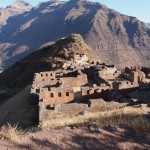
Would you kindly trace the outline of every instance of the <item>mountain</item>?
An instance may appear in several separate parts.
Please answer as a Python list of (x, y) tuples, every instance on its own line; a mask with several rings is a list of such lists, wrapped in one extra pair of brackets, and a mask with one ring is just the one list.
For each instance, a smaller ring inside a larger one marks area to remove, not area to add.
[(150, 27), (150, 23), (146, 23), (147, 26)]
[(2, 27), (0, 35), (0, 55), (1, 67), (5, 69), (7, 68), (17, 61), (26, 56), (43, 45), (69, 35), (73, 33), (77, 33), (82, 35), (86, 42), (93, 50), (93, 54), (103, 62), (112, 63), (120, 67), (135, 65), (150, 65), (150, 29), (145, 24), (134, 17), (127, 16), (108, 8), (104, 5), (100, 3), (87, 1), (88, 0), (72, 0), (65, 2), (55, 1), (51, 1), (43, 3), (27, 12), (12, 17), (7, 20), (7, 24)]
[[(30, 10), (34, 7), (33, 6), (23, 1), (18, 1), (12, 4), (13, 5), (8, 6), (5, 8), (0, 8), (0, 35), (3, 27), (4, 26), (7, 24), (8, 19), (11, 19), (9, 18), (25, 12)], [(10, 45), (9, 42), (5, 43), (1, 43), (1, 39), (0, 41), (0, 71), (1, 69), (1, 65), (2, 61), (5, 61), (5, 58), (2, 58), (6, 55), (4, 54), (3, 56), (3, 52), (6, 53), (2, 50), (6, 50), (7, 52), (7, 49), (9, 46)], [(9, 28), (11, 28), (10, 26)], [(1, 38), (1, 34), (0, 37)]]
[(16, 16), (15, 15), (23, 13), (23, 12), (31, 10), (33, 7), (33, 6), (23, 1), (18, 1), (12, 4), (13, 5), (8, 6), (5, 8), (0, 8), (0, 27), (2, 27), (2, 25), (6, 24), (7, 19), (12, 16)]

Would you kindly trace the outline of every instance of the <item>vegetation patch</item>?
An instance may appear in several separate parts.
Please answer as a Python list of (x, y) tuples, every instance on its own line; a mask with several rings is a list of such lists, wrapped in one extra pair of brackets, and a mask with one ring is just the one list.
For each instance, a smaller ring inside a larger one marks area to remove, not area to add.
[(40, 128), (36, 127), (32, 127), (26, 130), (23, 130), (19, 128), (17, 124), (15, 125), (8, 124), (1, 127), (0, 132), (1, 137), (3, 137), (7, 139), (12, 141), (16, 141), (28, 132), (35, 132), (39, 130), (48, 129), (54, 129), (61, 128), (66, 126), (75, 127), (79, 127), (88, 125), (94, 122), (96, 125), (101, 126), (106, 126), (110, 125), (116, 127), (119, 125), (124, 124), (128, 125), (132, 127), (136, 133), (141, 134), (150, 134), (150, 119), (149, 119), (142, 114), (150, 109), (145, 106), (140, 107), (142, 108), (127, 107), (118, 109), (104, 111), (102, 112), (86, 113), (86, 115), (76, 114), (78, 115), (67, 117), (69, 116), (65, 117), (65, 116), (58, 119), (58, 118), (50, 120), (43, 121), (43, 123)]
[(12, 141), (17, 141), (21, 136), (22, 135), (24, 134), (23, 130), (19, 129), (18, 126), (19, 125), (12, 125), (8, 123), (8, 124), (3, 126), (0, 130), (0, 135), (5, 138)]
[(59, 119), (55, 119), (43, 121), (42, 128), (57, 128), (65, 126), (79, 126), (86, 125), (92, 122), (95, 122), (97, 125), (102, 126), (112, 125), (113, 126), (117, 126), (121, 124), (126, 124), (132, 127), (137, 133), (141, 134), (150, 133), (150, 119), (147, 118), (143, 116), (143, 113), (149, 109), (145, 107), (147, 106), (142, 106), (141, 108), (125, 107), (125, 108), (110, 110), (109, 112), (109, 110), (102, 112), (89, 113), (84, 116), (83, 114), (83, 116), (79, 114), (75, 116), (65, 117), (65, 116)]

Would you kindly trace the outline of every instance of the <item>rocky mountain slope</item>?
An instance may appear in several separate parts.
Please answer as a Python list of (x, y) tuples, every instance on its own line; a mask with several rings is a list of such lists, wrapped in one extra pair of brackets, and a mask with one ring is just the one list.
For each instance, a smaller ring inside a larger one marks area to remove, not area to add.
[(66, 2), (58, 2), (60, 1), (42, 3), (37, 7), (28, 12), (12, 17), (8, 20), (6, 25), (2, 27), (0, 35), (0, 55), (1, 67), (6, 68), (8, 67), (23, 57), (29, 54), (43, 45), (51, 41), (54, 41), (62, 37), (70, 35), (72, 33), (78, 33), (82, 35), (89, 46), (93, 49), (93, 53), (103, 62), (112, 63), (118, 66), (137, 65), (150, 65), (150, 29), (145, 24), (134, 17), (127, 16), (108, 8), (100, 3), (87, 1), (88, 0), (71, 0)]
[(146, 23), (146, 25), (150, 27), (150, 23)]
[(23, 1), (18, 1), (12, 4), (13, 5), (8, 6), (5, 8), (0, 8), (0, 27), (2, 27), (2, 25), (6, 24), (7, 19), (12, 16), (16, 16), (15, 15), (23, 13), (23, 12), (31, 10), (33, 7), (33, 6)]
[[(0, 8), (0, 34), (1, 34), (2, 29), (7, 23), (8, 19), (9, 19), (14, 16), (21, 14), (32, 9), (33, 7), (33, 6), (23, 1), (18, 1), (12, 4), (13, 5), (8, 6), (5, 8)], [(2, 51), (5, 50), (7, 51), (6, 53), (8, 53), (7, 49), (7, 48), (12, 45), (9, 42), (5, 43), (1, 43), (0, 41), (0, 64), (3, 62), (1, 61), (5, 61), (5, 58), (2, 58), (6, 55), (4, 53), (6, 52)], [(0, 66), (0, 71), (1, 69), (1, 65)], [(2, 37), (0, 36), (0, 40)], [(11, 28), (11, 26), (8, 27)]]

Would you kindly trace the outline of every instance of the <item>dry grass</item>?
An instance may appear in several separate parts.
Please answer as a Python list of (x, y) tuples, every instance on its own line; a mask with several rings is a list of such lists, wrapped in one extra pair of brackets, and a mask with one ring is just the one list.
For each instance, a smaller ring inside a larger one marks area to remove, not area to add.
[[(111, 125), (113, 126), (117, 126), (120, 124), (127, 124), (133, 128), (137, 133), (141, 134), (150, 133), (150, 119), (143, 117), (143, 113), (149, 111), (150, 111), (150, 109), (144, 106), (140, 108), (127, 107), (119, 109), (104, 111), (103, 112), (87, 113), (85, 116), (79, 115), (68, 117), (64, 117), (57, 119), (48, 120), (43, 122), (42, 127), (43, 128), (50, 128), (52, 129), (65, 126), (75, 126), (86, 125), (87, 123), (94, 122), (98, 125), (103, 126)], [(17, 125), (12, 126), (9, 124), (7, 124), (0, 129), (0, 135), (12, 141), (17, 141), (21, 136), (25, 134), (25, 131), (19, 130)]]
[(22, 134), (23, 136), (23, 131), (18, 129), (18, 125), (12, 125), (8, 123), (7, 125), (2, 126), (2, 128), (0, 130), (0, 135), (9, 140), (13, 141), (17, 141), (21, 136)]
[(144, 107), (139, 108), (127, 107), (124, 108), (101, 112), (93, 113), (88, 113), (88, 114), (84, 116), (78, 115), (70, 117), (63, 117), (59, 119), (48, 120), (43, 122), (42, 127), (43, 128), (56, 128), (64, 126), (69, 126), (76, 125), (74, 126), (80, 125), (84, 125), (90, 122), (96, 122), (96, 124), (101, 126), (110, 125), (117, 126), (120, 124), (127, 124), (131, 126), (137, 133), (150, 133), (150, 120), (149, 120), (144, 117), (143, 118), (143, 113), (148, 109), (150, 109), (143, 106)]
[(147, 119), (147, 118), (143, 116), (143, 114), (146, 110), (145, 106), (144, 108), (137, 108), (127, 107), (122, 109), (116, 110), (115, 110), (108, 112), (104, 112), (101, 117), (100, 116), (97, 120), (96, 118), (96, 123), (99, 125), (110, 125), (108, 124), (115, 126), (119, 125), (120, 124), (127, 124), (133, 128), (137, 133), (143, 133), (141, 134), (150, 133), (150, 119)]

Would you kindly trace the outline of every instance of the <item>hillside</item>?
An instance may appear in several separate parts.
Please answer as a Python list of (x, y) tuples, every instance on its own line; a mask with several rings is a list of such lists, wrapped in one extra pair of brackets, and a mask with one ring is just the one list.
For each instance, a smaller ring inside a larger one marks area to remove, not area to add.
[(43, 45), (47, 43), (69, 35), (73, 33), (78, 33), (82, 35), (89, 46), (93, 49), (93, 53), (100, 58), (102, 62), (112, 63), (120, 67), (124, 66), (135, 65), (150, 65), (150, 29), (145, 24), (134, 17), (127, 16), (108, 8), (104, 5), (96, 2), (92, 2), (84, 0), (71, 0), (66, 2), (54, 1), (42, 3), (39, 6), (32, 9), (28, 12), (23, 13), (19, 15), (9, 18), (6, 25), (2, 27), (0, 35), (0, 51), (1, 67), (6, 69), (18, 60), (29, 54)]
[(8, 122), (13, 124), (14, 123), (20, 123), (20, 122), (24, 125), (33, 125), (33, 123), (36, 123), (37, 117), (37, 106), (32, 104), (33, 100), (31, 102), (30, 96), (30, 92), (31, 86), (28, 86), (25, 88), (20, 92), (11, 98), (6, 101), (3, 105), (0, 105), (0, 112), (1, 110), (0, 119), (0, 127)]
[[(1, 34), (3, 27), (8, 23), (8, 20), (12, 17), (16, 17), (14, 16), (19, 15), (25, 12), (30, 11), (33, 7), (33, 6), (23, 1), (18, 1), (16, 2), (11, 5), (6, 7), (7, 8), (1, 8), (0, 6), (0, 34)], [(3, 60), (3, 56), (5, 55), (4, 53), (6, 52), (2, 51), (6, 49), (10, 46), (12, 45), (8, 42), (10, 41), (7, 42), (2, 44), (0, 41), (0, 65), (5, 58)], [(0, 66), (0, 73), (1, 71), (2, 69), (3, 71), (1, 64)], [(0, 36), (1, 41), (2, 39), (1, 35)]]
[(55, 43), (51, 45), (45, 47), (39, 50), (34, 52), (28, 56), (19, 61), (11, 67), (7, 69), (2, 73), (0, 75), (0, 87), (5, 89), (10, 88), (14, 88), (16, 89), (25, 87), (29, 84), (31, 84), (33, 79), (34, 73), (42, 71), (52, 70), (59, 69), (67, 59), (73, 58), (75, 53), (86, 53), (91, 56), (91, 50), (84, 41), (84, 40), (80, 35), (76, 34), (73, 34), (68, 37), (59, 40)]

